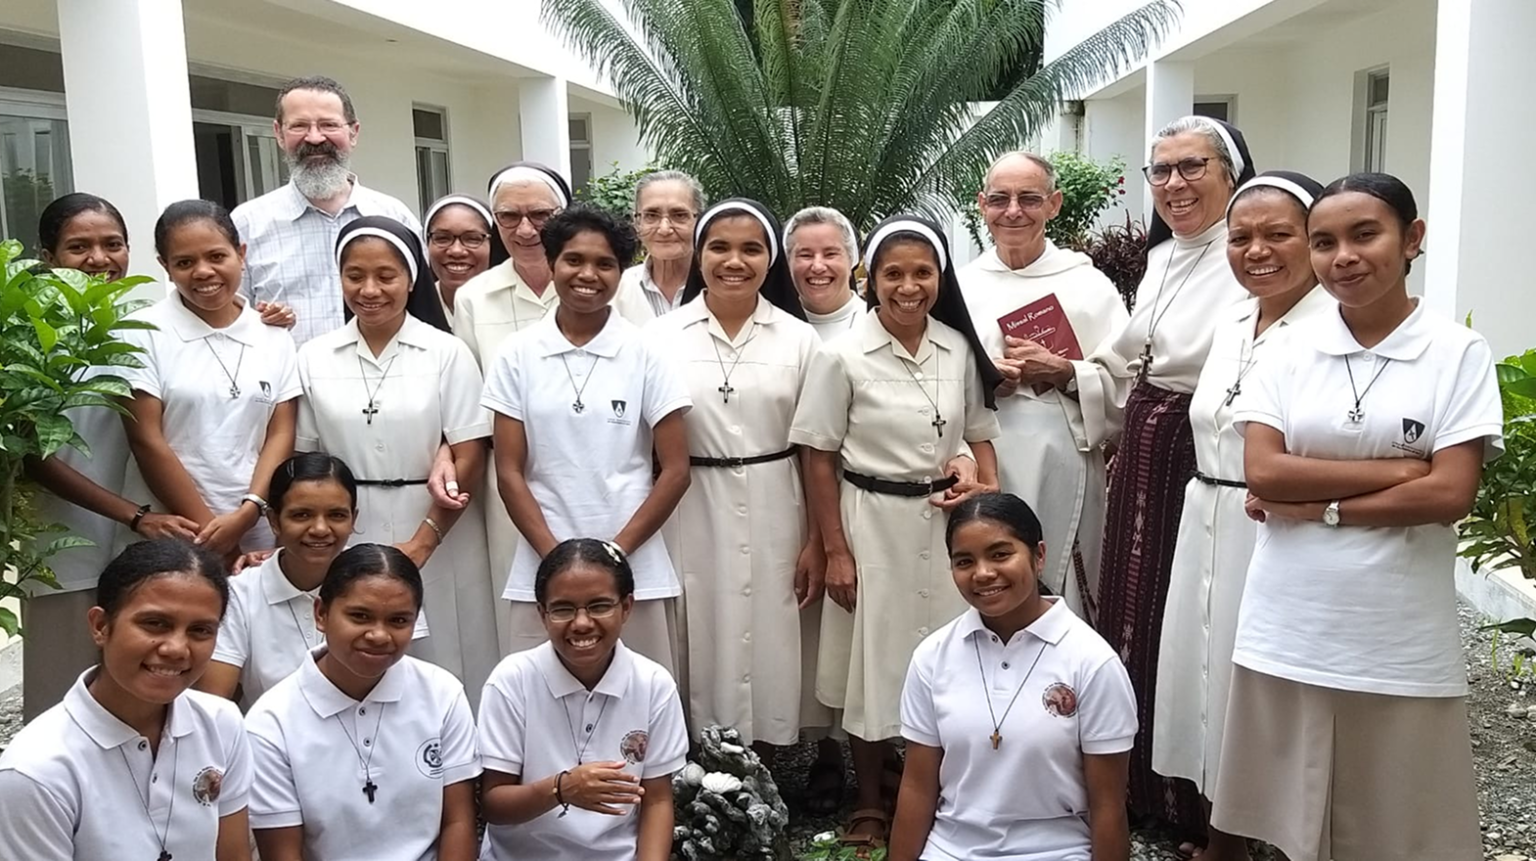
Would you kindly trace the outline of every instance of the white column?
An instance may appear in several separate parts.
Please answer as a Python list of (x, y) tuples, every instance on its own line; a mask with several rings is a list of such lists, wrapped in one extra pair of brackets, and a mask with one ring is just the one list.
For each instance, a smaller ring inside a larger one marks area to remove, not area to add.
[(523, 78), (519, 82), (519, 113), (523, 159), (538, 162), (555, 169), (563, 176), (570, 178), (569, 108), (566, 80), (558, 77)]
[(1527, 0), (1479, 0), (1475, 3), (1439, 3), (1437, 20), (1428, 222), (1425, 265), (1425, 296), (1432, 309), (1460, 320), (1471, 314), (1474, 327), (1488, 338), (1498, 358), (1536, 346), (1536, 292), (1524, 288), (1513, 256), (1529, 244), (1529, 202), (1516, 183), (1522, 154), (1536, 152), (1536, 117), (1516, 90), (1536, 78), (1536, 56), (1527, 43), (1536, 29), (1536, 5)]
[(125, 215), (132, 245), (131, 268), (135, 274), (161, 275), (152, 251), (153, 226), (163, 208), (174, 201), (199, 197), (181, 0), (57, 0), (59, 28), (75, 189), (98, 195), (112, 202)]
[[(1173, 121), (1188, 115), (1193, 111), (1194, 99), (1194, 63), (1155, 60), (1148, 63), (1146, 69), (1146, 86), (1145, 131), (1143, 141), (1150, 142), (1159, 131)], [(1152, 213), (1151, 195), (1145, 195), (1143, 216), (1150, 220)]]

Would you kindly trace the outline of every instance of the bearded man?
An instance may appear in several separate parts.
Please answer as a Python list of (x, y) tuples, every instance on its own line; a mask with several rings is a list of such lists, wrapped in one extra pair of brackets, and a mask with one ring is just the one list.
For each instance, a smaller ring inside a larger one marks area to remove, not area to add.
[(388, 216), (420, 234), (420, 224), (410, 209), (397, 199), (362, 186), (348, 166), (361, 129), (351, 100), (340, 84), (330, 78), (317, 76), (291, 80), (280, 89), (273, 128), (290, 171), (289, 183), (236, 208), (232, 215), (242, 241), (248, 245), (242, 291), (260, 313), (271, 306), (291, 306), (295, 320), (292, 334), (298, 345), (341, 326), (344, 320), (341, 284), (334, 251), (339, 230), (356, 218), (369, 215)]

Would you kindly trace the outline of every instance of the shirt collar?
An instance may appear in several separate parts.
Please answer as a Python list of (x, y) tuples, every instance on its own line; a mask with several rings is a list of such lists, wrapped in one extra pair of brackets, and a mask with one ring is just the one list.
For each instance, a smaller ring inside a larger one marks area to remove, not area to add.
[(341, 328), (342, 335), (338, 347), (353, 346), (357, 355), (361, 358), (373, 363), (378, 364), (389, 361), (402, 344), (424, 349), (430, 346), (428, 342), (429, 331), (434, 329), (407, 312), (401, 327), (378, 356), (374, 356), (365, 339), (361, 336), (356, 318), (350, 320)]
[[(910, 358), (920, 364), (926, 361), (934, 346), (949, 352), (966, 346), (955, 331), (930, 315), (925, 333), (916, 354)], [(865, 353), (874, 352), (888, 345), (896, 356), (906, 357), (908, 352), (882, 324), (875, 309), (871, 309), (862, 322), (861, 345)]]
[(542, 295), (535, 293), (517, 271), (514, 260), (510, 258), (486, 271), (496, 273), (494, 285), (488, 288), (488, 292), (501, 291), (508, 291), (529, 302), (542, 305), (547, 310), (557, 303), (557, 293), (552, 282), (547, 286)]
[(240, 307), (240, 313), (230, 325), (221, 329), (214, 328), (186, 307), (179, 291), (174, 291), (166, 300), (170, 326), (185, 343), (206, 338), (214, 334), (220, 334), (247, 346), (258, 346), (261, 323), (258, 315), (252, 311), (242, 298), (237, 296), (235, 301)]
[[(1049, 605), (1045, 612), (1021, 632), (1029, 634), (1037, 639), (1052, 645), (1058, 645), (1070, 630), (1072, 621), (1071, 614), (1059, 598), (1048, 597), (1044, 599)], [(962, 638), (969, 638), (975, 635), (990, 637), (993, 633), (986, 628), (979, 612), (973, 607), (961, 616), (957, 626)]]
[[(585, 686), (573, 676), (560, 660), (552, 644), (546, 641), (537, 648), (534, 660), (551, 693), (558, 700), (572, 694), (586, 692)], [(626, 693), (633, 674), (633, 656), (621, 640), (616, 643), (612, 660), (604, 676), (591, 691), (618, 699)]]
[(311, 210), (330, 218), (338, 217), (349, 209), (355, 209), (359, 215), (389, 215), (380, 207), (375, 205), (375, 201), (368, 191), (358, 182), (355, 174), (349, 174), (350, 190), (348, 200), (334, 216), (324, 212), (310, 202), (296, 187), (291, 180), (286, 186), (288, 193), (283, 202), (283, 214), (290, 220), (296, 220)]
[(290, 581), (281, 569), (279, 562), (279, 557), (283, 551), (280, 549), (261, 564), (254, 574), (260, 577), (263, 594), (269, 605), (281, 605), (298, 598), (314, 598), (313, 593), (301, 591)]
[[(329, 718), (357, 705), (356, 701), (336, 687), (318, 668), (318, 660), (326, 653), (326, 645), (321, 645), (311, 650), (298, 671), (298, 686), (302, 695), (315, 713), (322, 719)], [(405, 671), (402, 658), (386, 672), (366, 698), (367, 702), (398, 702), (402, 699)]]
[[(1419, 357), (1429, 345), (1431, 332), (1425, 322), (1424, 301), (1414, 298), (1415, 307), (1408, 317), (1382, 341), (1369, 350), (1384, 358), (1399, 361), (1410, 361)], [(1355, 338), (1343, 319), (1341, 309), (1337, 307), (1330, 313), (1326, 314), (1315, 345), (1322, 353), (1335, 356), (1345, 356), (1367, 350)]]
[[(118, 748), (140, 737), (140, 733), (113, 715), (92, 696), (86, 688), (101, 670), (99, 665), (84, 671), (66, 694), (63, 704), (67, 714), (97, 745), (104, 749)], [(185, 737), (194, 730), (193, 722), (186, 713), (187, 708), (184, 694), (173, 700), (167, 713), (164, 731), (175, 738)]]
[[(710, 333), (724, 342), (733, 346), (738, 346), (734, 340), (727, 337), (718, 321), (709, 310), (702, 294), (683, 306), (676, 312), (682, 316), (684, 329), (700, 323), (707, 323)], [(771, 325), (786, 315), (759, 293), (756, 306), (750, 318), (751, 322), (759, 326)], [(751, 327), (745, 325), (737, 334), (738, 339), (745, 338)]]
[(559, 329), (554, 314), (547, 314), (533, 330), (539, 357), (550, 357), (580, 350), (605, 358), (616, 356), (623, 342), (627, 322), (610, 304), (608, 318), (602, 330), (591, 341), (580, 347), (571, 344)]
[(807, 308), (805, 310), (807, 321), (813, 324), (828, 323), (834, 323), (851, 318), (858, 313), (863, 303), (861, 298), (850, 290), (847, 295), (847, 301), (837, 309), (828, 314), (818, 314)]
[[(1263, 344), (1272, 334), (1310, 318), (1318, 314), (1334, 301), (1331, 296), (1320, 285), (1316, 285), (1294, 305), (1283, 316), (1254, 339), (1255, 344)], [(1233, 319), (1240, 323), (1248, 323), (1254, 320), (1259, 310), (1259, 299), (1250, 297), (1234, 306), (1236, 310)], [(1251, 334), (1253, 326), (1249, 326), (1246, 331)]]

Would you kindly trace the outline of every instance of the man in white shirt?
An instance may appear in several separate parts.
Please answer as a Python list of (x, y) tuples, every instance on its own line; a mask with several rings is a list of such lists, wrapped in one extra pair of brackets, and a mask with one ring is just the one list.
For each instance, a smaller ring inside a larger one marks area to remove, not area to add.
[(231, 213), (243, 241), (247, 243), (246, 273), (241, 290), (260, 312), (271, 302), (291, 305), (296, 319), (292, 335), (298, 345), (341, 326), (344, 320), (342, 296), (334, 249), (339, 230), (354, 219), (366, 215), (387, 215), (420, 234), (420, 224), (409, 208), (399, 200), (361, 185), (349, 168), (350, 154), (357, 143), (360, 127), (350, 97), (336, 81), (320, 76), (292, 79), (280, 89), (273, 128), (291, 172), (289, 183), (238, 207)]
[[(1051, 162), (1029, 152), (1003, 154), (989, 169), (977, 199), (995, 246), (959, 272), (959, 281), (978, 335), (1007, 380), (999, 390), (998, 415), (1006, 443), (998, 446), (1001, 489), (1021, 496), (1040, 516), (1051, 563), (1040, 579), (1079, 616), (1091, 620), (1104, 518), (1106, 477), (1102, 445), (1118, 422), (1118, 411), (1097, 362), (1083, 361), (1123, 327), (1129, 315), (1116, 289), (1085, 254), (1059, 248), (1045, 235), (1046, 224), (1060, 212), (1062, 198)], [(1002, 322), (1027, 307), (1035, 309), (1036, 321), (1018, 323), (1013, 336), (1005, 336)], [(1075, 337), (1076, 349), (1067, 351), (1065, 334)]]

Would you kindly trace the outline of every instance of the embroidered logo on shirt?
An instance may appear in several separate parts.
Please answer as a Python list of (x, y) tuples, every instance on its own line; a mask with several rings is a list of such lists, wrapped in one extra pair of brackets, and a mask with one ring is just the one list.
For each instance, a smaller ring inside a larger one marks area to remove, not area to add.
[(627, 401), (615, 399), (611, 401), (611, 405), (613, 416), (607, 423), (621, 425), (628, 425), (632, 424), (632, 420), (626, 418), (627, 408)]
[(625, 760), (632, 764), (644, 763), (648, 748), (648, 733), (643, 730), (634, 730), (623, 736), (619, 746), (620, 751)]
[(1403, 438), (1405, 443), (1411, 444), (1417, 441), (1425, 429), (1425, 424), (1413, 419), (1405, 418), (1402, 420), (1403, 430)]
[(1042, 701), (1045, 709), (1049, 714), (1059, 717), (1071, 717), (1076, 714), (1078, 707), (1078, 699), (1075, 690), (1065, 683), (1057, 682), (1047, 687), (1042, 696)]
[(441, 778), (443, 771), (443, 763), (441, 751), (441, 742), (439, 738), (432, 738), (422, 744), (418, 749), (415, 760), (418, 770), (426, 777), (433, 779)]
[(256, 399), (262, 403), (271, 403), (273, 399), (272, 391), (272, 387), (269, 381), (262, 380), (258, 384), (260, 392)]
[(198, 772), (193, 781), (192, 790), (193, 797), (204, 807), (210, 806), (219, 799), (222, 789), (223, 771), (215, 767), (207, 767)]

